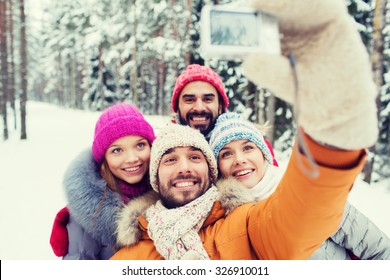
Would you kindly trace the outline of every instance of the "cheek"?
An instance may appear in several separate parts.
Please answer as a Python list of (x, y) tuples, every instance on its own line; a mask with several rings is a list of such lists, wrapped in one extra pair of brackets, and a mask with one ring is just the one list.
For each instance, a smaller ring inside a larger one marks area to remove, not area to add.
[(219, 116), (222, 112), (222, 107), (220, 106), (216, 103), (214, 104), (209, 104), (208, 106), (209, 110), (214, 114), (212, 115)]
[(179, 100), (178, 107), (178, 111), (179, 115), (183, 117), (188, 112), (191, 107), (191, 106), (183, 102), (180, 102)]
[(138, 155), (141, 160), (145, 163), (148, 163), (148, 165), (150, 161), (151, 151), (152, 150), (148, 149), (146, 150), (145, 150), (140, 153), (138, 154), (140, 155)]
[(157, 181), (158, 181), (160, 186), (164, 184), (165, 180), (164, 179), (168, 178), (169, 173), (167, 169), (168, 168), (163, 168), (159, 167), (157, 175)]
[(266, 165), (264, 161), (257, 159), (257, 161), (252, 161), (256, 163), (256, 167), (258, 171), (258, 173), (260, 178), (258, 179), (262, 179), (265, 173), (266, 169)]
[(112, 170), (117, 168), (119, 164), (117, 159), (116, 159), (112, 157), (106, 157), (107, 164), (110, 170), (112, 171)]
[(231, 175), (230, 172), (230, 167), (231, 165), (229, 161), (225, 160), (223, 161), (218, 161), (218, 165), (220, 173), (221, 173), (222, 177), (227, 177)]

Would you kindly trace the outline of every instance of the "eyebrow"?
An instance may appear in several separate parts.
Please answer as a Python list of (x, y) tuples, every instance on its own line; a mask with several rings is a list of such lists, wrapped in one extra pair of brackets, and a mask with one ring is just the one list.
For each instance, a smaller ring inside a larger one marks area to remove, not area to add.
[[(176, 149), (177, 147), (173, 148), (171, 148), (166, 151), (163, 155), (163, 156), (169, 154), (173, 153)], [(184, 147), (189, 147), (191, 151), (199, 151), (203, 153), (201, 149), (191, 146), (186, 146)], [(184, 148), (183, 146), (182, 148)]]
[[(239, 140), (247, 140), (242, 144), (244, 145), (248, 143), (253, 143), (253, 142), (247, 139), (236, 139)], [(221, 152), (223, 150), (231, 149), (225, 146), (221, 148)]]
[[(186, 93), (182, 95), (182, 98), (193, 97), (195, 97), (195, 94), (190, 93)], [(205, 95), (204, 93), (202, 97), (214, 97), (217, 95), (214, 93), (206, 93)]]
[(174, 152), (175, 148), (171, 148), (167, 150), (163, 155), (164, 156), (168, 154), (170, 154)]

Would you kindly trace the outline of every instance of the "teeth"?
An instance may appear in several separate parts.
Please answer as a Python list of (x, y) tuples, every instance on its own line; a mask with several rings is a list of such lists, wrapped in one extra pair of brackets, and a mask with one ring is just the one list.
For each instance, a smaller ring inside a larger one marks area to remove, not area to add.
[(194, 182), (179, 182), (181, 183), (177, 183), (176, 186), (177, 187), (186, 187), (194, 185)]
[(248, 174), (252, 172), (251, 170), (245, 170), (241, 171), (235, 174), (235, 176), (242, 176)]
[(125, 170), (129, 172), (133, 172), (139, 169), (141, 167), (137, 166), (136, 167), (126, 168)]
[(193, 120), (196, 121), (204, 121), (207, 119), (204, 117), (194, 117)]

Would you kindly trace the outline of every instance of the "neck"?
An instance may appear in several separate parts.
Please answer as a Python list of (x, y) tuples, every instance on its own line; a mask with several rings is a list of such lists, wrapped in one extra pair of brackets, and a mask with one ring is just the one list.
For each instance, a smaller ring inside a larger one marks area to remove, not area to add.
[(122, 195), (122, 199), (123, 199), (125, 203), (127, 203), (129, 199), (136, 197), (143, 194), (149, 190), (150, 188), (145, 176), (140, 182), (134, 184), (130, 184), (126, 182), (121, 180), (119, 181), (119, 185)]

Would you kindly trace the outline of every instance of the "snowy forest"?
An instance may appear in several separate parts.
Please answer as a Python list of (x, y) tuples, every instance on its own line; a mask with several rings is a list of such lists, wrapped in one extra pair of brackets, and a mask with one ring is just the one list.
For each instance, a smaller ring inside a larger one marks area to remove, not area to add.
[[(271, 128), (266, 137), (281, 151), (291, 148), (295, 130), (292, 110), (289, 105), (273, 96), (265, 89), (257, 87), (246, 79), (242, 72), (241, 61), (204, 60), (200, 51), (200, 11), (205, 4), (223, 4), (233, 1), (169, 0), (0, 0), (0, 54), (1, 58), (0, 105), (2, 141), (7, 141), (10, 130), (19, 130), (22, 140), (28, 138), (26, 104), (30, 100), (51, 103), (64, 108), (97, 111), (101, 111), (111, 104), (124, 101), (134, 103), (146, 115), (171, 115), (170, 99), (176, 78), (190, 63), (207, 64), (222, 77), (230, 99), (229, 110), (241, 113), (254, 122), (261, 123), (268, 122)], [(376, 145), (370, 149), (370, 156), (364, 169), (364, 180), (369, 183), (379, 181), (390, 176), (390, 0), (339, 0), (345, 1), (371, 57), (373, 73), (379, 92), (377, 104), (380, 123), (380, 137)], [(9, 114), (17, 116), (20, 122), (11, 123), (6, 119)]]

